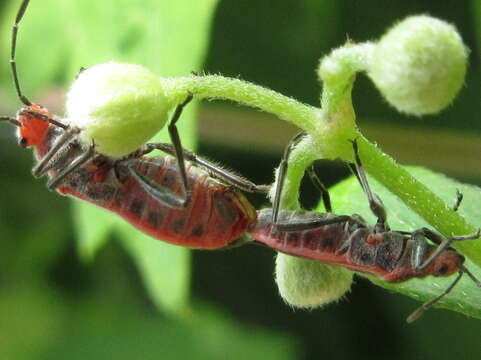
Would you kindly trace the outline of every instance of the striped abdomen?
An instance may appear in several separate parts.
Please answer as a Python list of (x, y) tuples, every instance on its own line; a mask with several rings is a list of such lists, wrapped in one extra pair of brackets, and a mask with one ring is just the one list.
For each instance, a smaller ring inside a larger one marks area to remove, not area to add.
[[(300, 231), (278, 231), (273, 229), (272, 218), (272, 209), (263, 209), (258, 214), (258, 220), (256, 226), (251, 230), (250, 234), (255, 240), (281, 252), (288, 254), (321, 261), (326, 263), (345, 264), (345, 259), (343, 246), (349, 235), (349, 222), (344, 222), (320, 226), (312, 229)], [(309, 220), (320, 219), (324, 219), (336, 215), (311, 212), (281, 211), (279, 214), (279, 222), (288, 223), (305, 222)]]
[[(178, 210), (167, 207), (147, 193), (136, 179), (130, 175), (127, 169), (128, 164), (152, 182), (168, 188), (178, 194), (183, 194), (175, 158), (168, 156), (161, 157), (134, 159), (117, 164), (117, 178), (113, 168), (106, 174), (106, 179), (97, 182), (87, 178), (93, 174), (86, 167), (71, 177), (67, 186), (61, 187), (59, 191), (93, 203), (110, 210), (119, 215), (142, 231), (153, 237), (170, 243), (194, 248), (211, 249), (226, 247), (246, 232), (247, 227), (256, 221), (256, 211), (243, 195), (235, 190), (220, 183), (203, 170), (187, 163), (187, 174), (191, 192), (191, 200), (185, 209)], [(86, 178), (82, 180), (82, 170)]]
[[(250, 234), (255, 240), (281, 252), (334, 265), (339, 265), (352, 270), (371, 274), (383, 277), (389, 273), (397, 264), (403, 248), (403, 238), (394, 241), (386, 241), (383, 235), (373, 236), (372, 229), (360, 225), (350, 221), (344, 221), (332, 224), (319, 226), (308, 230), (298, 231), (278, 231), (272, 228), (272, 209), (264, 209), (258, 213), (258, 221)], [(283, 223), (300, 223), (312, 220), (324, 220), (337, 216), (329, 213), (281, 211), (279, 215), (279, 221)], [(382, 244), (376, 240), (381, 240)]]
[[(256, 241), (264, 244), (280, 252), (345, 267), (351, 270), (375, 275), (389, 282), (400, 282), (412, 278), (421, 278), (428, 275), (443, 276), (451, 274), (459, 269), (464, 260), (462, 256), (451, 250), (446, 250), (431, 264), (424, 269), (417, 268), (414, 263), (415, 241), (399, 232), (391, 231), (376, 233), (372, 227), (362, 225), (349, 221), (344, 221), (328, 225), (322, 225), (308, 230), (298, 231), (280, 231), (273, 229), (271, 209), (265, 209), (259, 212), (257, 224), (251, 228), (250, 234)], [(301, 223), (313, 220), (324, 220), (337, 216), (333, 214), (311, 212), (281, 211), (279, 215), (279, 223)], [(427, 259), (435, 248), (428, 244), (423, 252), (421, 264)]]

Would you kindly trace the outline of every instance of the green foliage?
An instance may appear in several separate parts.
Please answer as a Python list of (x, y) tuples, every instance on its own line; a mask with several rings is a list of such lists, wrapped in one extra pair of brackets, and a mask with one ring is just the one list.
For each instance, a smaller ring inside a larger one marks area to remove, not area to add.
[[(104, 296), (93, 300), (80, 302), (70, 299), (61, 300), (52, 293), (46, 293), (40, 288), (27, 289), (20, 287), (9, 288), (9, 295), (0, 297), (0, 315), (4, 320), (0, 325), (0, 358), (20, 360), (29, 359), (138, 359), (181, 358), (204, 359), (253, 359), (280, 360), (297, 358), (298, 352), (296, 341), (280, 333), (275, 333), (247, 324), (239, 324), (231, 320), (231, 316), (219, 309), (200, 304), (194, 305), (195, 314), (182, 322), (168, 317), (155, 317), (150, 314), (138, 311), (139, 307), (126, 304), (121, 299), (107, 298), (114, 295), (104, 288)], [(15, 317), (15, 322), (5, 320)]]
[(128, 252), (132, 255), (137, 264), (146, 284), (147, 289), (155, 304), (160, 308), (170, 312), (181, 314), (186, 312), (188, 303), (191, 273), (190, 272), (190, 252), (180, 246), (176, 246), (161, 242), (142, 233), (131, 226), (126, 226), (120, 219), (116, 223), (120, 239)]
[(90, 204), (79, 201), (73, 201), (72, 216), (76, 230), (77, 244), (79, 253), (83, 261), (92, 261), (97, 253), (105, 244), (109, 240), (109, 235), (112, 231), (112, 227), (115, 222), (115, 217), (110, 213), (101, 208), (94, 207)]
[[(417, 179), (428, 185), (432, 191), (439, 196), (448, 204), (454, 204), (456, 197), (456, 190), (459, 189), (464, 195), (464, 199), (459, 209), (460, 214), (473, 224), (481, 224), (481, 215), (478, 205), (481, 201), (481, 189), (471, 185), (463, 184), (423, 168), (409, 168), (408, 171)], [(356, 178), (351, 178), (334, 186), (330, 192), (334, 201), (333, 206), (336, 213), (345, 214), (359, 214), (372, 224), (376, 220), (369, 208), (367, 199)], [(382, 200), (388, 212), (388, 222), (392, 229), (396, 230), (411, 231), (425, 226), (431, 228), (429, 224), (418, 215), (414, 213), (397, 197), (388, 191), (375, 180), (370, 178), (370, 184), (374, 191)], [(468, 276), (464, 275), (463, 279), (457, 285), (455, 289), (438, 303), (440, 307), (460, 312), (474, 317), (481, 318), (481, 291)], [(367, 277), (374, 283), (387, 289), (401, 293), (420, 301), (427, 301), (440, 294), (453, 280), (455, 276), (447, 278), (429, 277), (422, 279), (415, 279), (397, 284), (387, 283), (373, 277)], [(476, 277), (481, 278), (480, 256), (481, 252), (481, 242), (478, 240), (468, 241), (453, 244), (467, 259), (466, 266)], [(475, 256), (470, 257), (462, 249), (468, 247)], [(452, 234), (456, 235), (468, 235), (466, 234)]]

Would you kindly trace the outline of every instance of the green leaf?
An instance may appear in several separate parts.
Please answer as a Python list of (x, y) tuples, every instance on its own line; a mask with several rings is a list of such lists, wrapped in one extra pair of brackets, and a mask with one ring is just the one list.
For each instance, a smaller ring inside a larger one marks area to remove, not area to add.
[(105, 210), (80, 201), (74, 201), (72, 208), (73, 220), (77, 235), (77, 245), (79, 253), (82, 259), (86, 261), (92, 261), (96, 253), (104, 246), (108, 239), (109, 234), (112, 232), (112, 227), (114, 220), (114, 215)]
[(189, 249), (178, 246), (171, 245), (151, 238), (121, 220), (115, 221), (115, 228), (123, 244), (128, 252), (132, 255), (141, 272), (144, 281), (148, 291), (155, 304), (160, 308), (173, 313), (182, 314), (186, 309), (189, 295), (190, 281), (190, 264), (191, 256)]
[[(27, 95), (62, 81), (70, 83), (81, 67), (86, 67), (96, 64), (111, 61), (121, 61), (145, 65), (162, 76), (186, 75), (190, 72), (198, 69), (206, 52), (212, 17), (218, 0), (205, 0), (198, 2), (186, 0), (168, 0), (159, 2), (155, 0), (105, 0), (100, 2), (93, 0), (74, 1), (52, 0), (32, 0), (20, 25), (17, 44), (17, 65), (22, 87)], [(2, 15), (2, 53), (10, 54), (11, 30), (19, 5), (20, 1), (11, 1), (7, 9)], [(2, 78), (11, 79), (10, 67), (7, 61), (0, 64)], [(14, 93), (12, 85), (12, 97)]]
[[(460, 183), (441, 174), (437, 174), (429, 170), (422, 168), (409, 167), (408, 170), (412, 175), (425, 184), (429, 184), (429, 188), (449, 204), (454, 204), (456, 199), (456, 189), (458, 189), (465, 195), (459, 211), (470, 223), (481, 226), (481, 213), (477, 204), (481, 204), (481, 189), (474, 186)], [(356, 213), (362, 215), (372, 225), (375, 221), (375, 217), (370, 211), (367, 199), (356, 178), (350, 178), (332, 187), (330, 192), (333, 200), (333, 208), (335, 213), (342, 214), (351, 214)], [(392, 229), (407, 231), (411, 231), (424, 226), (431, 228), (432, 227), (373, 179), (369, 177), (369, 182), (374, 191), (382, 200), (387, 210), (389, 223)], [(429, 277), (422, 279), (415, 279), (397, 284), (388, 283), (371, 276), (366, 276), (374, 283), (387, 289), (401, 293), (420, 301), (427, 301), (440, 294), (454, 279), (455, 275), (448, 278)], [(464, 276), (453, 291), (439, 302), (437, 306), (460, 312), (474, 317), (481, 318), (481, 289), (474, 284), (468, 277)], [(481, 279), (481, 268), (478, 264), (478, 258), (471, 258), (466, 261), (466, 266), (477, 278)], [(475, 249), (477, 253), (481, 255), (481, 240), (464, 241), (464, 246), (469, 246), (470, 250)], [(463, 253), (458, 244), (455, 244), (459, 252)]]
[(17, 360), (46, 359), (92, 360), (103, 359), (129, 360), (134, 359), (148, 360), (153, 359), (220, 359), (279, 360), (299, 359), (302, 350), (298, 339), (293, 336), (293, 331), (289, 332), (263, 327), (253, 323), (240, 323), (230, 314), (224, 311), (217, 306), (213, 307), (202, 304), (194, 304), (195, 314), (187, 320), (165, 316), (147, 311), (123, 298), (115, 298), (116, 292), (105, 291), (101, 296), (59, 297), (58, 291), (44, 291), (49, 288), (47, 283), (40, 283), (33, 287), (18, 283), (8, 288), (0, 295), (0, 333), (0, 358)]

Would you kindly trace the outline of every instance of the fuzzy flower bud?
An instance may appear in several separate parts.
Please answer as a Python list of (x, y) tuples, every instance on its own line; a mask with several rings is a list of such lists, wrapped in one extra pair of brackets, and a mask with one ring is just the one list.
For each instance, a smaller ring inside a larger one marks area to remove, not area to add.
[(468, 51), (455, 27), (441, 20), (422, 15), (409, 17), (394, 26), (382, 37), (372, 53), (368, 74), (389, 103), (401, 112), (418, 116), (437, 113), (451, 103), (462, 86), (466, 70)]
[(278, 254), (276, 262), (276, 281), (282, 298), (289, 304), (295, 307), (306, 308), (313, 308), (321, 306), (340, 299), (350, 288), (353, 276), (353, 272), (340, 267), (327, 265), (311, 260), (293, 257), (288, 255)]
[(67, 95), (66, 110), (69, 124), (80, 128), (83, 140), (89, 143), (94, 143), (98, 152), (110, 156), (123, 156), (137, 149), (155, 135), (166, 124), (168, 112), (172, 106), (166, 97), (161, 85), (160, 78), (149, 70), (139, 65), (111, 63), (105, 63), (89, 68), (80, 73)]

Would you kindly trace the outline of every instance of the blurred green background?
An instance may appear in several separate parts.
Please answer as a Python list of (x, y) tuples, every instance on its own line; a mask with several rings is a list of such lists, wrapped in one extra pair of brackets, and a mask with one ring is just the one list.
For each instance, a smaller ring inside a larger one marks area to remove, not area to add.
[[(32, 154), (17, 146), (11, 126), (0, 123), (0, 359), (171, 359), (188, 357), (198, 359), (339, 359), (358, 358), (365, 359), (451, 358), (456, 355), (470, 360), (481, 357), (480, 322), (445, 310), (432, 310), (414, 325), (405, 324), (404, 317), (419, 304), (358, 279), (346, 300), (318, 311), (293, 311), (280, 300), (273, 278), (274, 252), (254, 245), (218, 252), (176, 250), (118, 227), (112, 232), (98, 231), (105, 243), (89, 261), (80, 260), (77, 249), (91, 233), (88, 222), (77, 218), (88, 211), (45, 189), (44, 182), (31, 177)], [(472, 184), (481, 185), (481, 123), (479, 119), (481, 12), (481, 1), (341, 1), (317, 0), (239, 1), (229, 0), (197, 2), (178, 0), (179, 6), (171, 8), (168, 1), (33, 0), (21, 28), (18, 46), (18, 69), (26, 95), (62, 115), (65, 92), (80, 67), (112, 60), (128, 61), (145, 65), (164, 76), (184, 75), (194, 70), (241, 78), (268, 87), (313, 105), (318, 105), (320, 87), (314, 72), (320, 57), (350, 38), (358, 42), (377, 38), (392, 24), (410, 14), (428, 13), (455, 24), (472, 53), (465, 87), (452, 106), (439, 115), (418, 119), (398, 114), (384, 102), (369, 80), (360, 75), (353, 96), (361, 129), (400, 162), (426, 166)], [(213, 102), (200, 104), (198, 127), (180, 130), (186, 145), (260, 183), (269, 183), (285, 144), (297, 129), (270, 116), (230, 104)], [(18, 107), (8, 66), (10, 29), (19, 1), (0, 1), (1, 22), (0, 114), (13, 115)], [(126, 238), (162, 254), (179, 251), (180, 263), (147, 266)], [(321, 162), (318, 167), (322, 180), (329, 185), (348, 175), (342, 164)], [(307, 207), (317, 202), (316, 193), (307, 184), (302, 198)], [(155, 279), (174, 278), (180, 281), (165, 287)], [(258, 196), (250, 199), (259, 207), (266, 202)], [(103, 228), (108, 229), (107, 215), (102, 214)], [(210, 25), (209, 10), (214, 14)]]

